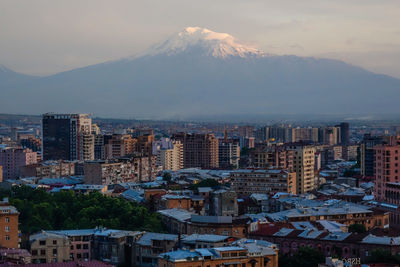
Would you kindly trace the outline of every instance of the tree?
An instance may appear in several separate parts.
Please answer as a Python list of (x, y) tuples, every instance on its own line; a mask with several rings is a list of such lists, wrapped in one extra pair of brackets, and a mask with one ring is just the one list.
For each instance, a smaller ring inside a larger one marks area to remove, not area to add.
[(292, 256), (286, 255), (280, 255), (279, 258), (279, 265), (290, 267), (317, 267), (319, 263), (323, 263), (325, 260), (324, 255), (319, 251), (313, 248), (307, 247), (300, 247), (296, 253)]
[(20, 213), (19, 219), (21, 224), (20, 228), (23, 234), (30, 234), (40, 230), (51, 230), (93, 228), (97, 226), (125, 230), (141, 230), (163, 232), (164, 228), (159, 215), (136, 203), (130, 202), (122, 198), (116, 198), (105, 196), (97, 192), (93, 192), (89, 194), (76, 194), (71, 191), (64, 191), (57, 193), (51, 194), (41, 189), (35, 189), (25, 186), (20, 187), (14, 187), (10, 195), (10, 203), (17, 208)]
[(376, 249), (371, 251), (371, 255), (367, 258), (367, 263), (391, 263), (400, 264), (400, 256), (398, 255), (392, 255), (390, 251), (389, 250), (381, 249)]
[(168, 172), (164, 172), (163, 175), (163, 179), (165, 182), (166, 180), (168, 184), (171, 180), (172, 178), (172, 177), (170, 173)]
[(367, 231), (366, 227), (362, 224), (351, 224), (348, 229), (349, 232), (354, 233), (365, 233)]
[(200, 187), (208, 187), (215, 188), (220, 186), (220, 184), (214, 179), (207, 178), (209, 179), (205, 179), (196, 184), (191, 185), (190, 188), (191, 190), (195, 190), (199, 188)]

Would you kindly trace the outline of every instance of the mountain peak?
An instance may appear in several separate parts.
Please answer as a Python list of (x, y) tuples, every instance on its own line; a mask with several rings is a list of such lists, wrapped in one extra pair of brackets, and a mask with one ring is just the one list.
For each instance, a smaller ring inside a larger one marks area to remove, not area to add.
[(172, 36), (165, 41), (155, 46), (146, 52), (145, 55), (155, 55), (159, 54), (174, 55), (185, 52), (195, 53), (199, 53), (202, 55), (212, 56), (218, 58), (225, 58), (234, 56), (243, 57), (261, 57), (265, 55), (265, 53), (253, 47), (241, 43), (229, 34), (215, 32), (205, 28), (197, 27), (186, 27), (184, 30)]

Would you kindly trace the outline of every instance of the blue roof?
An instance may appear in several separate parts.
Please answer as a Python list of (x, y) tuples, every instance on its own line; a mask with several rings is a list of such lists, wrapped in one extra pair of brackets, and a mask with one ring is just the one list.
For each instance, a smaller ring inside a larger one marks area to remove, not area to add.
[(244, 250), (246, 250), (245, 248), (234, 246), (231, 246), (227, 247), (222, 247), (214, 248), (214, 250), (219, 251), (223, 251), (221, 252), (228, 251)]
[(195, 252), (192, 252), (188, 250), (176, 250), (178, 251), (174, 251), (165, 253), (159, 255), (160, 258), (165, 258), (171, 261), (173, 261), (185, 259), (190, 258), (199, 257), (199, 254)]
[(140, 245), (145, 246), (151, 246), (151, 241), (154, 240), (167, 240), (174, 241), (178, 239), (178, 235), (170, 234), (156, 233), (150, 232), (146, 232), (140, 239), (137, 243)]
[(142, 197), (140, 193), (134, 190), (130, 189), (127, 190), (120, 195), (126, 199), (137, 202), (143, 202), (145, 201), (144, 197)]
[(202, 257), (213, 256), (215, 255), (212, 253), (211, 252), (209, 249), (196, 249), (195, 251), (201, 255)]

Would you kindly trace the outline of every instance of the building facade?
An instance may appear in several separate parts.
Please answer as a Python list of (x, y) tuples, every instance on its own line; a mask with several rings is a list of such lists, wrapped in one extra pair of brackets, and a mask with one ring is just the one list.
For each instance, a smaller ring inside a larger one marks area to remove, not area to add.
[(9, 204), (8, 199), (4, 199), (4, 200), (0, 202), (0, 246), (4, 248), (16, 249), (19, 248), (19, 242), (20, 244), (19, 236), (19, 232), (18, 223), (19, 213), (17, 209)]
[[(389, 145), (378, 145), (374, 147), (375, 165), (375, 196), (378, 201), (386, 201), (386, 198), (390, 196), (390, 192), (396, 191), (387, 189), (387, 183), (400, 183), (400, 145), (391, 146)], [(390, 199), (392, 202), (393, 200), (391, 197)]]
[(92, 122), (90, 117), (86, 114), (52, 114), (48, 113), (43, 115), (42, 120), (43, 160), (94, 160), (94, 136), (91, 129)]
[(37, 163), (37, 152), (33, 152), (31, 149), (27, 149), (17, 148), (9, 147), (11, 148), (0, 149), (0, 164), (3, 168), (3, 179), (14, 179), (20, 177), (20, 168), (24, 166)]
[(296, 174), (296, 181), (297, 191), (296, 189), (297, 194), (302, 194), (311, 191), (315, 189), (315, 177), (314, 173), (315, 165), (315, 155), (316, 151), (315, 146), (299, 143), (288, 144), (287, 149), (293, 151), (293, 169)]
[(231, 179), (232, 189), (240, 195), (245, 195), (249, 196), (255, 193), (261, 194), (283, 192), (297, 194), (296, 177), (296, 173), (280, 169), (272, 169), (260, 170), (254, 169), (256, 170), (239, 170), (231, 173)]
[(194, 168), (198, 167), (206, 169), (219, 168), (219, 162), (218, 139), (212, 134), (198, 134), (178, 133), (173, 135), (172, 139), (179, 141), (183, 144), (184, 158), (184, 168)]

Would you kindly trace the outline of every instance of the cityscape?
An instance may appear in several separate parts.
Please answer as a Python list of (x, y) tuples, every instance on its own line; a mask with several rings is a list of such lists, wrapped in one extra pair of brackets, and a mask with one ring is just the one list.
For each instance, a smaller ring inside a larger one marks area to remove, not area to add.
[(3, 0), (0, 6), (0, 267), (354, 267), (400, 267), (400, 33), (400, 2), (388, 0), (286, 1), (191, 0), (145, 1), (127, 0), (13, 1)]

